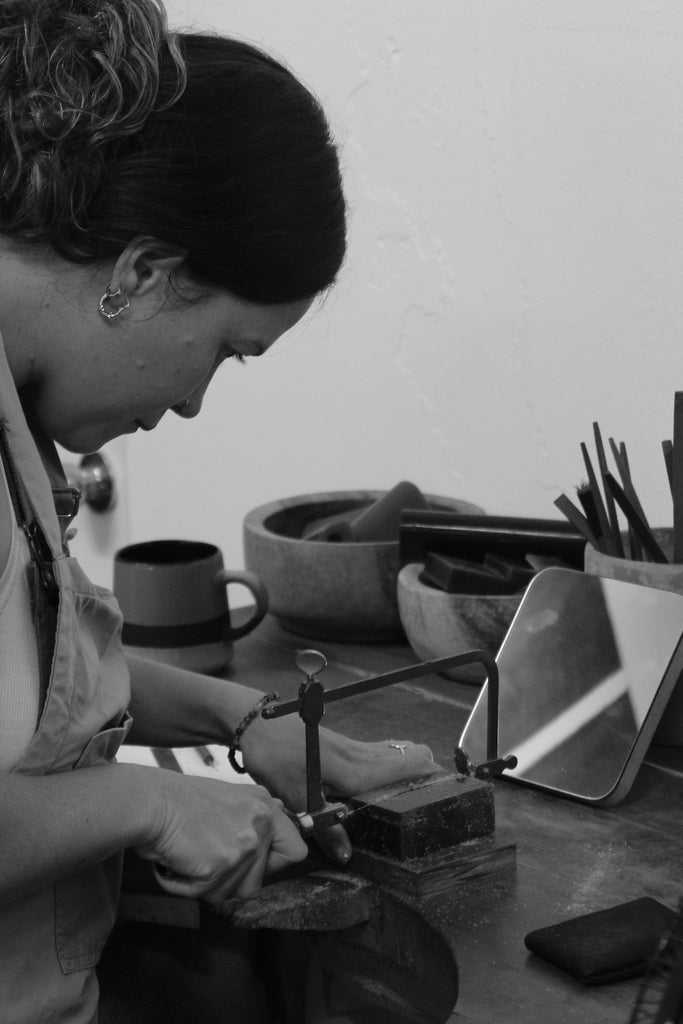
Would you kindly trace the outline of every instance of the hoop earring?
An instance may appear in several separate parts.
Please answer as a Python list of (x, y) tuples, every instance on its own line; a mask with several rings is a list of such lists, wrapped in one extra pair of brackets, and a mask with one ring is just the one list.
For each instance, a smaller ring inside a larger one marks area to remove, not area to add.
[[(119, 316), (125, 309), (129, 308), (130, 304), (128, 297), (122, 291), (120, 287), (116, 290), (112, 292), (109, 286), (98, 302), (99, 313), (108, 320), (112, 320)], [(105, 308), (105, 303), (110, 303), (115, 299), (122, 297), (122, 302), (118, 305), (114, 305), (109, 309)]]

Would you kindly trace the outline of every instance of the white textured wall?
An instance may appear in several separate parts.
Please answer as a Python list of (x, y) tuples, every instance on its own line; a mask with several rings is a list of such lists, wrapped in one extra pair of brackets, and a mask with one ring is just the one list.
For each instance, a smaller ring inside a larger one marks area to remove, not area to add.
[(628, 444), (637, 488), (654, 523), (672, 519), (659, 442), (670, 436), (674, 391), (683, 387), (683, 6), (676, 0), (470, 0), (169, 0), (171, 22), (209, 27), (255, 41), (285, 58), (324, 101), (340, 138), (351, 212), (349, 261), (337, 288), (305, 325), (247, 368), (229, 364), (219, 374), (199, 419), (188, 425), (169, 415), (154, 434), (128, 440), (133, 539), (159, 535), (196, 536), (219, 542), (235, 566), (241, 561), (240, 521), (248, 507), (301, 492), (352, 487), (387, 487), (406, 477), (430, 491), (469, 498), (495, 513), (554, 516), (553, 499), (582, 481), (579, 441), (590, 441), (592, 420)]

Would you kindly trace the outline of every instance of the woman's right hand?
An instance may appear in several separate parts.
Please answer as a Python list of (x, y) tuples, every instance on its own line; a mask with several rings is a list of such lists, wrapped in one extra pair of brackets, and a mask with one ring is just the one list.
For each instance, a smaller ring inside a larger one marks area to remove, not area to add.
[(219, 902), (231, 897), (248, 897), (259, 891), (264, 876), (304, 859), (308, 851), (297, 829), (281, 806), (263, 787), (249, 784), (235, 784), (163, 770), (154, 773), (158, 810), (151, 823), (149, 840), (135, 847), (135, 852), (158, 865), (157, 880), (171, 894)]

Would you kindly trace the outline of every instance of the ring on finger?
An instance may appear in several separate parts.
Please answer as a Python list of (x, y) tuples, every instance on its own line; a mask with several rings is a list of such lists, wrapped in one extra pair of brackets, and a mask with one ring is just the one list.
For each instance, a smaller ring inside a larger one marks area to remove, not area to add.
[(405, 756), (405, 752), (408, 745), (407, 743), (401, 743), (394, 740), (389, 740), (387, 745), (391, 748), (399, 750), (402, 755)]

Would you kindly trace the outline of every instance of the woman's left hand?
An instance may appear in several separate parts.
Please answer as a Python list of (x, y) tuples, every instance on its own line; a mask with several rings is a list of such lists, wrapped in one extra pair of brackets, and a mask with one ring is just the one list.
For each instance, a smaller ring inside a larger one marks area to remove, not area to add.
[[(431, 774), (435, 769), (432, 754), (428, 747), (403, 740), (389, 740), (368, 743), (354, 740), (321, 727), (319, 732), (323, 792), (345, 797), (371, 791), (390, 784)], [(307, 802), (305, 759), (305, 733), (303, 723), (293, 716), (278, 719), (255, 719), (244, 733), (241, 743), (245, 766), (256, 782), (267, 788), (272, 795), (279, 797), (291, 812), (298, 813), (306, 810)], [(344, 865), (351, 857), (351, 843), (342, 825), (336, 825), (315, 834), (319, 846), (334, 861)]]

